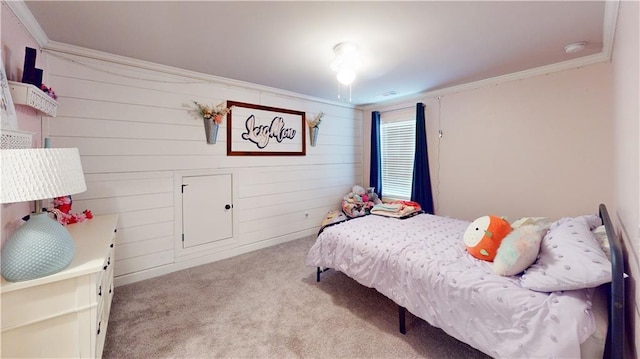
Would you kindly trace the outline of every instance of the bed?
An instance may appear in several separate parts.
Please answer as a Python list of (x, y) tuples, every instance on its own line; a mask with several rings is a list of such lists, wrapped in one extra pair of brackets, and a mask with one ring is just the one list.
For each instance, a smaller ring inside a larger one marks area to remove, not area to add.
[[(476, 259), (468, 254), (462, 241), (462, 235), (471, 222), (427, 214), (419, 214), (406, 219), (389, 218), (372, 215), (337, 222), (322, 228), (306, 259), (306, 265), (317, 267), (317, 282), (323, 272), (330, 268), (342, 272), (363, 285), (375, 289), (398, 304), (400, 332), (405, 333), (405, 310), (443, 330), (450, 335), (495, 358), (543, 357), (548, 358), (622, 358), (623, 299), (624, 295), (622, 250), (605, 206), (600, 204), (599, 215), (560, 219), (546, 228), (537, 261), (522, 274), (503, 277), (492, 272), (492, 263)], [(604, 231), (606, 243), (593, 244), (597, 229)], [(570, 241), (562, 238), (564, 234), (578, 238)], [(611, 256), (606, 258), (605, 245)], [(582, 223), (586, 223), (589, 228), (584, 230)]]

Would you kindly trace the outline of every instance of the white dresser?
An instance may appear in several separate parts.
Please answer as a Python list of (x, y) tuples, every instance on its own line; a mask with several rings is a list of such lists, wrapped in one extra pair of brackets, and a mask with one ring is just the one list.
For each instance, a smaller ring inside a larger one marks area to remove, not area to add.
[(72, 263), (65, 270), (49, 276), (28, 281), (18, 282), (8, 282), (2, 278), (0, 290), (1, 310), (1, 346), (0, 353), (2, 358), (26, 357), (49, 358), (55, 357), (74, 358), (100, 358), (102, 354), (113, 293), (113, 283), (114, 245), (117, 215), (104, 215), (66, 227), (75, 241), (75, 254)]

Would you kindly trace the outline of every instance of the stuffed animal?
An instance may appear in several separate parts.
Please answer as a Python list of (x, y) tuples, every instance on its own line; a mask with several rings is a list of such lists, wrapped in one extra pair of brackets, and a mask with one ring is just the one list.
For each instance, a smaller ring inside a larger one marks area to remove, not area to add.
[(353, 193), (361, 196), (365, 194), (367, 194), (366, 193), (365, 189), (362, 186), (356, 185), (352, 187), (352, 191)]
[(512, 228), (508, 221), (503, 218), (495, 216), (484, 216), (477, 219), (470, 224), (463, 235), (463, 239), (469, 253), (476, 258), (488, 261), (493, 261), (502, 240), (511, 232)]
[(372, 207), (378, 204), (382, 203), (382, 202), (374, 191), (374, 187), (369, 187), (364, 195), (362, 195), (363, 201), (368, 202), (370, 202), (371, 206)]
[(53, 201), (54, 209), (49, 212), (53, 212), (55, 214), (58, 222), (63, 225), (82, 222), (88, 219), (93, 218), (92, 211), (86, 210), (81, 213), (70, 214), (72, 203), (71, 196), (64, 196), (62, 197), (56, 197)]
[(342, 206), (343, 213), (352, 218), (366, 215), (370, 213), (370, 209), (381, 201), (374, 192), (367, 192), (362, 186), (356, 185), (352, 187), (352, 191), (343, 197)]

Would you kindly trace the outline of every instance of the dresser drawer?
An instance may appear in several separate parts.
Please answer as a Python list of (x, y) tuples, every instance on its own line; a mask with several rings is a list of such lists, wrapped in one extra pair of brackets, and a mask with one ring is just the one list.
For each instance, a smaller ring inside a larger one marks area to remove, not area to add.
[[(100, 316), (102, 312), (102, 307), (106, 304), (110, 304), (113, 282), (113, 249), (110, 248), (103, 264), (102, 269), (99, 275), (99, 280), (97, 288), (96, 287), (97, 292), (96, 292), (98, 304), (98, 315)], [(97, 319), (100, 320), (100, 317)]]
[(98, 306), (98, 313), (102, 312), (101, 311), (101, 306), (103, 305), (106, 294), (110, 289), (111, 281), (110, 277), (112, 278), (113, 268), (112, 264), (111, 257), (112, 250), (109, 250), (105, 258), (98, 276), (96, 291), (96, 295)]
[(80, 303), (76, 291), (82, 278), (71, 278), (69, 279), (43, 285), (26, 288), (20, 291), (15, 291), (2, 294), (1, 301), (1, 317), (2, 331), (6, 330), (51, 318), (75, 311)]
[(2, 336), (2, 349), (1, 356), (4, 358), (78, 358), (78, 353), (82, 352), (80, 339), (81, 335), (77, 322), (80, 314), (72, 312), (64, 315), (46, 320), (33, 323), (29, 325), (16, 328), (11, 330), (3, 331)]
[(96, 340), (95, 357), (100, 359), (104, 346), (104, 342), (105, 342), (108, 324), (111, 300), (113, 295), (112, 283), (108, 290), (104, 294), (104, 302), (101, 309), (103, 309), (98, 314), (99, 318), (97, 324), (96, 336)]
[(114, 245), (112, 241), (110, 245), (105, 261), (103, 264), (101, 275), (101, 280), (98, 289), (98, 300), (97, 323), (97, 328), (95, 333), (96, 337), (95, 358), (101, 358), (106, 337), (110, 308), (113, 295), (113, 263), (115, 262), (114, 257)]

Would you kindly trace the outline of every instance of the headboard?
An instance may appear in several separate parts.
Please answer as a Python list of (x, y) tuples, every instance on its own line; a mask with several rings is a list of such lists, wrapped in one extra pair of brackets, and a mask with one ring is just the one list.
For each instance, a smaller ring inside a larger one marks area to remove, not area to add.
[(610, 284), (608, 302), (609, 322), (608, 327), (607, 338), (605, 346), (605, 358), (619, 359), (623, 358), (624, 348), (624, 339), (623, 335), (624, 327), (624, 260), (621, 242), (617, 236), (606, 207), (603, 203), (599, 205), (599, 213), (605, 228), (610, 247), (612, 270), (612, 281)]

